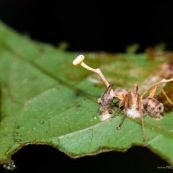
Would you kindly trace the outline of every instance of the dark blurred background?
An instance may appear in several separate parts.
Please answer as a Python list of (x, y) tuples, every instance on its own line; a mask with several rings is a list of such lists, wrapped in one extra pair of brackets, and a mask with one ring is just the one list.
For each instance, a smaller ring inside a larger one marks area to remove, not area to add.
[[(48, 0), (44, 1), (38, 0), (0, 0), (0, 20), (2, 21), (20, 33), (29, 35), (32, 39), (57, 46), (64, 42), (68, 44), (67, 51), (80, 51), (91, 52), (95, 51), (116, 52), (125, 52), (127, 46), (136, 43), (140, 45), (138, 52), (143, 52), (148, 48), (164, 42), (166, 49), (172, 51), (173, 49), (173, 22), (172, 1), (158, 1), (154, 2), (140, 1), (135, 2), (129, 1), (113, 1), (112, 3), (107, 1), (95, 1), (91, 3), (83, 1), (76, 2), (72, 1), (58, 1)], [(156, 167), (170, 165), (147, 149), (135, 147), (124, 153), (114, 152), (102, 154), (92, 157), (83, 157), (85, 158), (75, 160), (71, 159), (64, 154), (48, 146), (30, 146), (22, 149), (13, 156), (17, 168), (14, 172), (20, 172), (24, 173), (28, 171), (33, 172), (41, 172), (47, 168), (49, 169), (49, 172), (66, 172), (67, 170), (71, 172), (97, 172), (101, 173), (124, 172), (164, 172)], [(5, 170), (0, 166), (0, 172), (12, 172)], [(167, 172), (172, 170), (166, 170)]]
[[(96, 156), (88, 156), (76, 159), (72, 159), (63, 153), (49, 146), (39, 145), (30, 145), (23, 148), (13, 156), (14, 162), (15, 160), (16, 169), (12, 170), (4, 170), (2, 166), (0, 168), (0, 173), (44, 173), (42, 172), (51, 173), (57, 173), (61, 172), (66, 173), (109, 173), (131, 173), (129, 172), (138, 173), (161, 173), (165, 172), (167, 173), (172, 172), (172, 167), (167, 163), (159, 157), (147, 149), (140, 147), (134, 147), (130, 149), (126, 152), (120, 153), (122, 152), (113, 152), (103, 153)], [(163, 167), (161, 168), (158, 167)]]
[(164, 43), (167, 50), (173, 50), (173, 22), (172, 1), (150, 1), (138, 1), (136, 2), (123, 0), (110, 2), (106, 1), (94, 1), (90, 3), (87, 1), (79, 1), (78, 3), (74, 1), (40, 0), (0, 0), (0, 19), (19, 32), (29, 35), (33, 39), (52, 44), (57, 46), (62, 42), (68, 43), (68, 50), (73, 51), (97, 51), (120, 52), (124, 52), (127, 46), (136, 43), (140, 44), (139, 51), (141, 52), (145, 51), (147, 47), (152, 47), (160, 43)]

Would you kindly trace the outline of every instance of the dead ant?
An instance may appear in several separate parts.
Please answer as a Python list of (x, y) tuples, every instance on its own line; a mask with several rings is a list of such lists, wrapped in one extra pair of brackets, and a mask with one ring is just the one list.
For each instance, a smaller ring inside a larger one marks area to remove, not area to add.
[[(163, 103), (160, 102), (155, 98), (154, 97), (158, 88), (159, 88), (169, 103), (173, 106), (173, 104), (161, 86), (163, 83), (167, 83), (173, 81), (173, 78), (169, 79), (164, 79), (148, 88), (148, 89), (141, 94), (138, 93), (138, 88), (137, 84), (134, 85), (134, 89), (135, 90), (131, 91), (127, 89), (115, 89), (114, 92), (112, 88), (113, 86), (114, 85), (108, 83), (104, 76), (99, 68), (95, 69), (92, 68), (86, 65), (83, 61), (85, 57), (83, 55), (79, 55), (73, 62), (73, 65), (80, 65), (85, 68), (89, 70), (98, 74), (101, 78), (105, 84), (107, 88), (103, 95), (98, 100), (98, 102), (100, 106), (100, 114), (99, 116), (102, 121), (109, 119), (112, 115), (111, 115), (114, 108), (114, 99), (117, 99), (119, 103), (118, 107), (116, 112), (118, 112), (122, 107), (124, 115), (121, 121), (117, 127), (119, 130), (126, 116), (132, 118), (140, 118), (141, 120), (142, 128), (143, 140), (145, 141), (146, 139), (144, 131), (144, 125), (143, 116), (147, 115), (158, 120), (162, 119), (163, 111), (164, 113), (164, 108)], [(148, 96), (144, 98), (145, 94), (146, 95)]]

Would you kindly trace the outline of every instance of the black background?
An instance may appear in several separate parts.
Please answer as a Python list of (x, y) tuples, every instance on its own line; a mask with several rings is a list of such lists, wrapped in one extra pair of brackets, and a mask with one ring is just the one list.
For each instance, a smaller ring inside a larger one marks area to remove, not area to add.
[[(166, 49), (172, 51), (173, 49), (173, 10), (171, 1), (158, 1), (154, 2), (140, 1), (134, 2), (130, 1), (114, 1), (111, 3), (108, 1), (95, 1), (91, 3), (83, 1), (76, 2), (72, 1), (55, 1), (51, 0), (47, 1), (27, 0), (0, 0), (0, 20), (7, 24), (20, 33), (29, 35), (32, 39), (51, 44), (55, 46), (59, 45), (63, 41), (67, 42), (69, 46), (67, 50), (72, 51), (80, 51), (91, 52), (95, 51), (118, 52), (124, 52), (127, 46), (134, 43), (140, 44), (139, 52), (144, 52), (148, 47), (152, 47), (159, 43), (166, 43)], [(153, 153), (145, 148), (135, 147), (125, 153), (111, 152), (92, 157), (85, 157), (80, 159), (74, 160), (62, 153), (48, 146), (29, 146), (23, 148), (13, 156), (17, 169), (13, 172), (41, 172), (47, 168), (49, 169), (49, 172), (66, 172), (67, 170), (71, 172), (106, 172), (110, 173), (115, 172), (161, 172), (166, 171), (156, 167), (170, 165)], [(5, 172), (1, 165), (0, 172)], [(166, 170), (167, 172), (172, 170)]]
[[(7, 171), (13, 173), (40, 173), (44, 172), (51, 173), (67, 172), (74, 173), (108, 173), (137, 172), (144, 173), (149, 172), (153, 173), (168, 172), (172, 172), (172, 169), (160, 169), (157, 167), (165, 167), (170, 165), (147, 149), (140, 147), (134, 147), (127, 151), (123, 153), (119, 152), (113, 152), (103, 153), (96, 156), (88, 156), (76, 159), (75, 160), (70, 158), (63, 153), (57, 150), (52, 147), (44, 146), (43, 145), (39, 146), (33, 145), (35, 146), (29, 146), (25, 147), (15, 154), (13, 158), (17, 167), (15, 171)], [(0, 173), (6, 171), (2, 169), (4, 168), (0, 168)]]
[(165, 43), (168, 50), (173, 50), (173, 18), (172, 5), (171, 1), (148, 1), (139, 1), (135, 2), (131, 1), (113, 1), (112, 3), (108, 1), (94, 1), (90, 3), (87, 1), (79, 1), (78, 3), (74, 1), (32, 0), (0, 0), (0, 19), (21, 33), (28, 34), (31, 38), (52, 44), (56, 46), (62, 41), (66, 41), (69, 45), (68, 51), (99, 51), (120, 52), (124, 52), (127, 45), (135, 43), (141, 44), (139, 51), (142, 52), (148, 47), (152, 47), (159, 43)]

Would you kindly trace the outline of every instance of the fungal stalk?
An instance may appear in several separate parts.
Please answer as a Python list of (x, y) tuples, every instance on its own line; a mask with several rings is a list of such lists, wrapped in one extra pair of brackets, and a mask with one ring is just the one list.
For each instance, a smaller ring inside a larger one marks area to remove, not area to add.
[(95, 69), (90, 67), (83, 62), (85, 58), (84, 55), (80, 55), (73, 61), (73, 65), (78, 66), (79, 65), (88, 70), (94, 72), (98, 74), (104, 83), (105, 83), (106, 87), (110, 87), (108, 86), (110, 85), (104, 76), (99, 68), (97, 68)]

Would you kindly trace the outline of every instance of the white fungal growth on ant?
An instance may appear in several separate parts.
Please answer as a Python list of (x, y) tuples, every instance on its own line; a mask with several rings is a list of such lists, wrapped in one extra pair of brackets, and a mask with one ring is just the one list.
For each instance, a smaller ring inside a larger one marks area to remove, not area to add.
[[(98, 102), (100, 106), (100, 114), (99, 116), (101, 121), (104, 121), (112, 117), (112, 113), (115, 108), (114, 102), (113, 104), (114, 99), (118, 100), (119, 104), (118, 105), (117, 112), (122, 108), (124, 115), (125, 115), (120, 123), (117, 127), (119, 129), (122, 124), (125, 117), (126, 116), (134, 119), (135, 118), (139, 118), (141, 119), (142, 127), (142, 132), (144, 141), (145, 141), (144, 124), (143, 120), (143, 116), (147, 115), (157, 120), (163, 119), (162, 118), (164, 108), (163, 104), (160, 102), (155, 98), (154, 97), (158, 88), (159, 88), (169, 103), (173, 106), (173, 104), (161, 86), (164, 83), (172, 82), (173, 78), (169, 79), (164, 79), (148, 88), (143, 94), (139, 94), (138, 91), (138, 87), (136, 83), (134, 86), (134, 90), (132, 91), (125, 89), (117, 89), (113, 91), (112, 87), (114, 86), (108, 82), (104, 76), (99, 68), (94, 69), (88, 66), (83, 62), (85, 57), (83, 55), (79, 55), (73, 62), (73, 65), (79, 65), (86, 69), (91, 71), (97, 73), (105, 84), (107, 88), (105, 92), (103, 94), (98, 100)], [(145, 95), (149, 95), (148, 96), (144, 98)]]
[(128, 117), (133, 118), (140, 118), (140, 114), (138, 110), (137, 109), (137, 105), (132, 105), (132, 108), (128, 109), (127, 108), (126, 114)]

